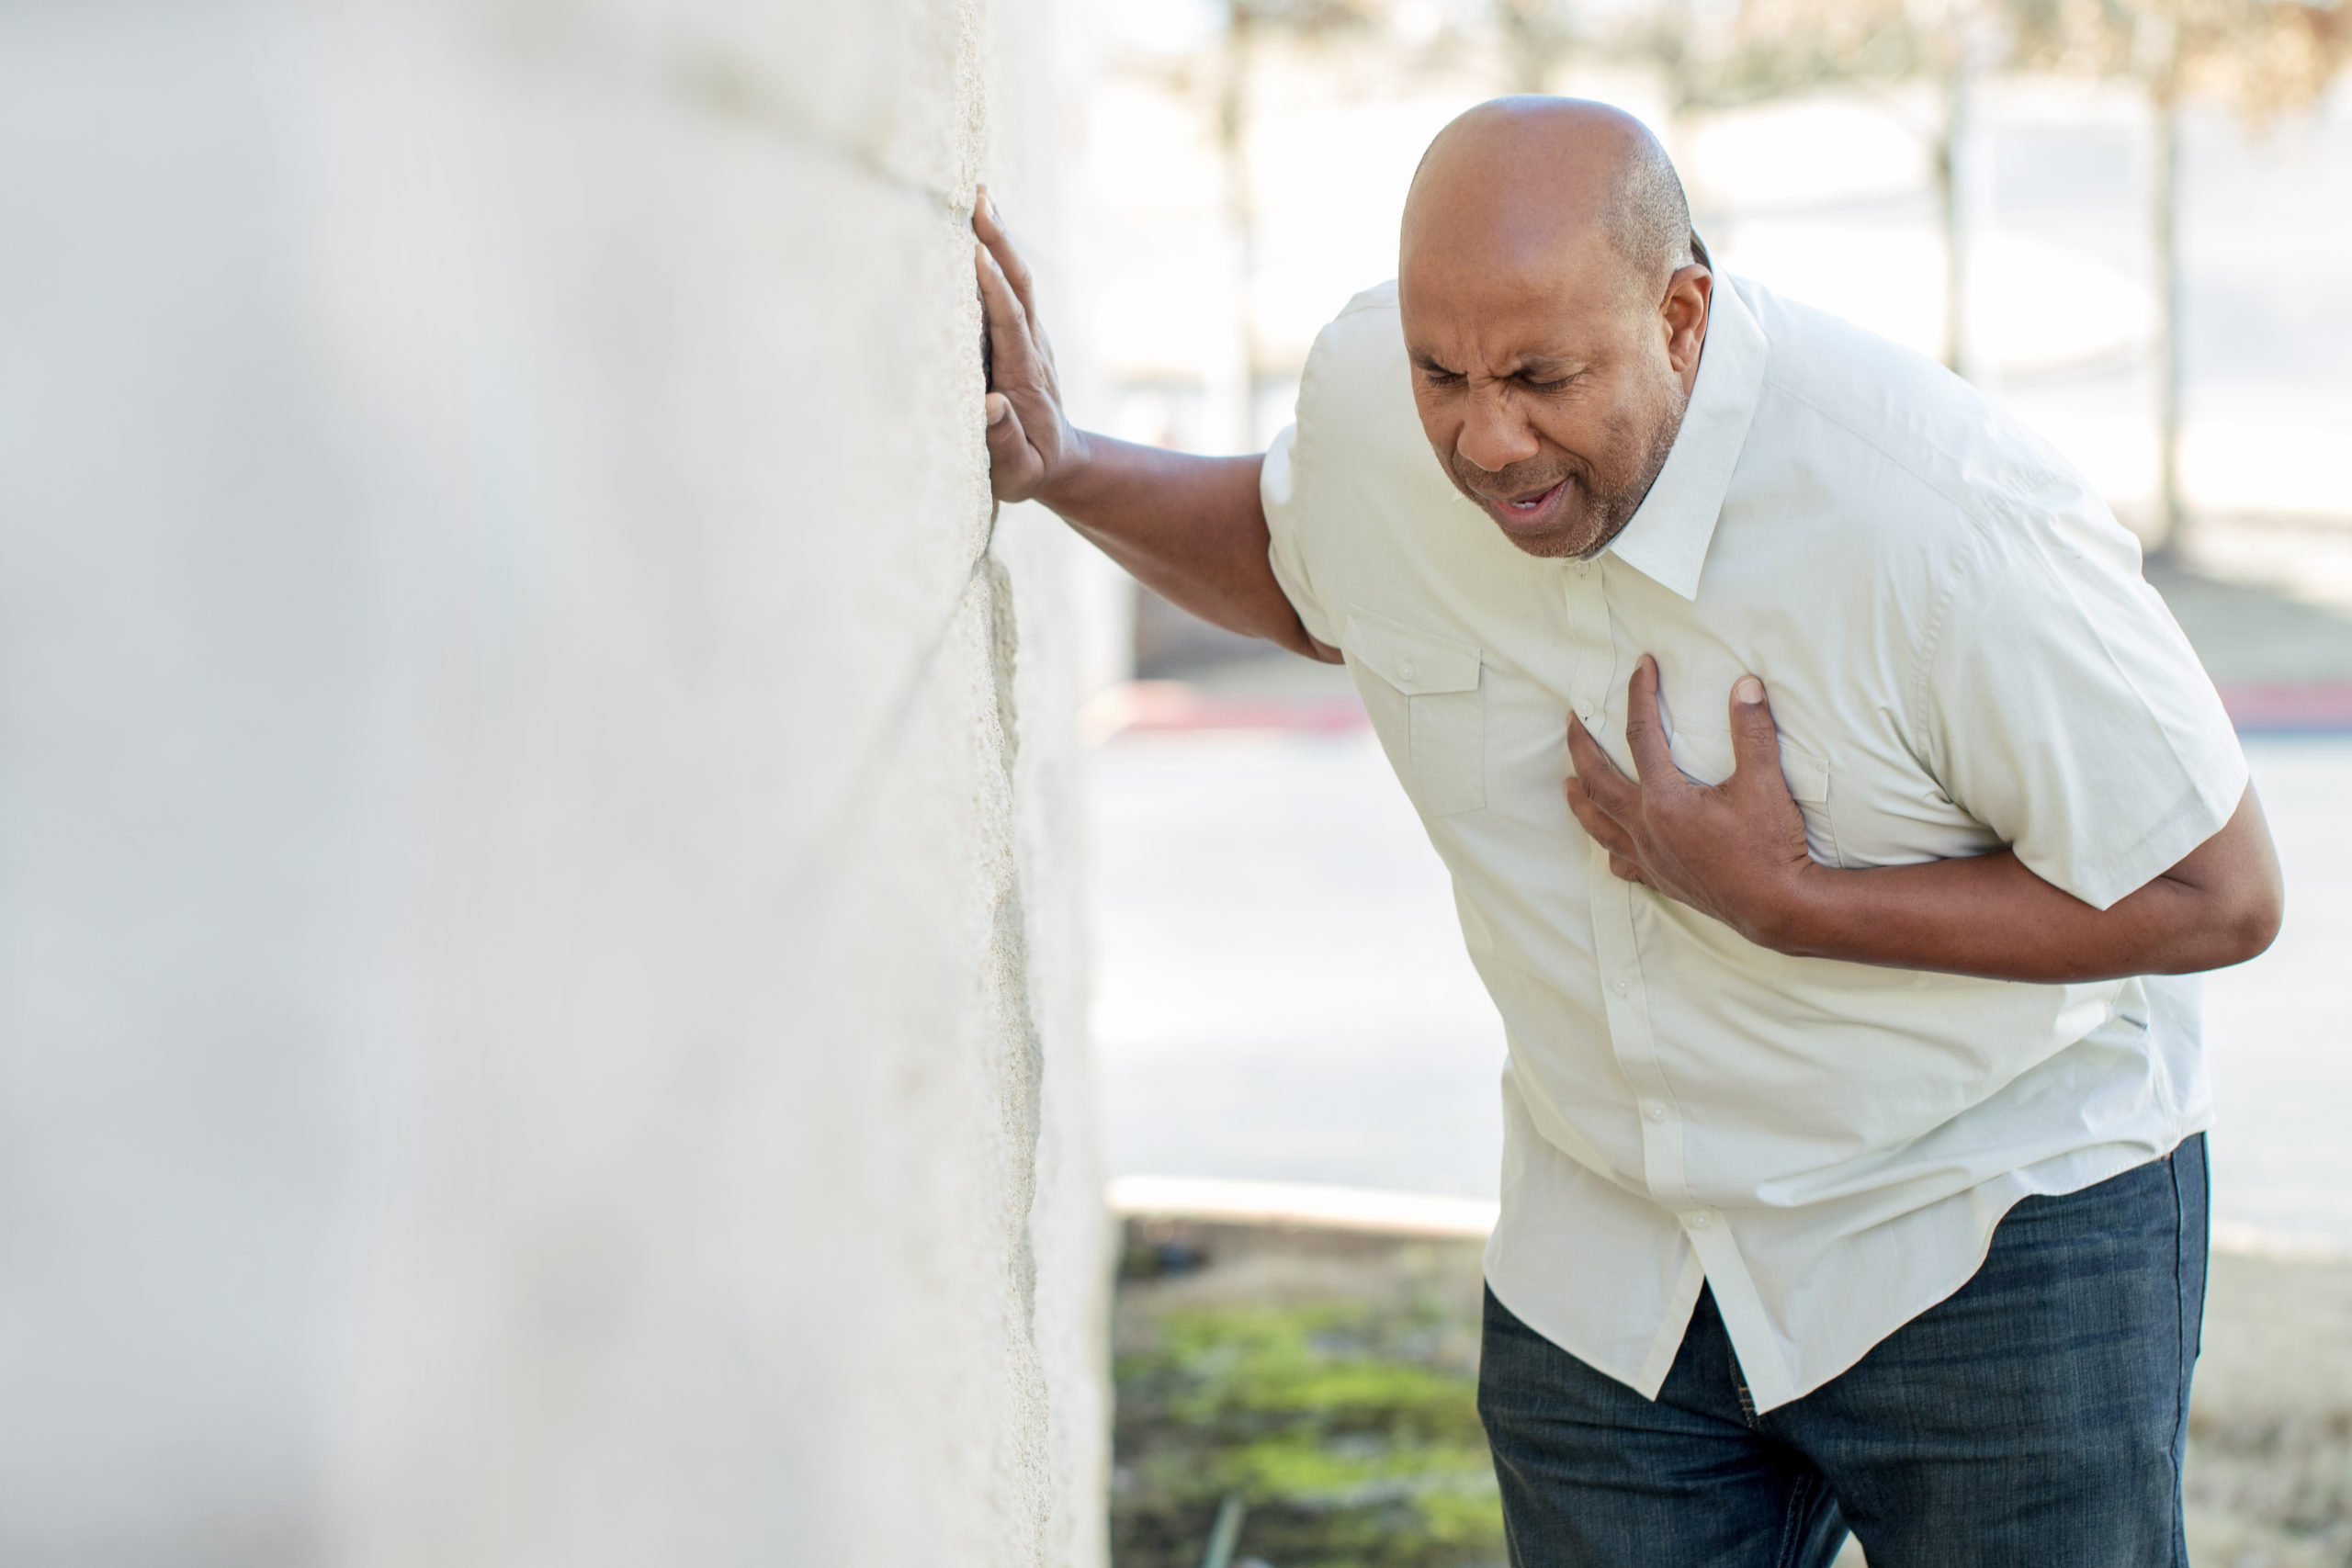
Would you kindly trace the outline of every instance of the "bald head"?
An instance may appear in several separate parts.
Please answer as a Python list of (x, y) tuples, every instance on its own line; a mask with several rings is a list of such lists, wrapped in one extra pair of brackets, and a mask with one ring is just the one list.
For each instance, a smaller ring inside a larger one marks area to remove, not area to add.
[(1478, 246), (1515, 261), (1602, 242), (1624, 266), (1623, 280), (1653, 298), (1675, 272), (1693, 260), (1693, 237), (1685, 191), (1664, 149), (1637, 119), (1608, 106), (1577, 99), (1523, 96), (1491, 100), (1463, 114), (1441, 131), (1425, 153), (1408, 195), (1401, 237), (1405, 253), (1428, 244)]
[(1431, 446), (1457, 487), (1493, 517), (1514, 545), (1536, 556), (1590, 555), (1629, 523), (1668, 458), (1697, 375), (1713, 278), (1694, 242), (1681, 185), (1657, 141), (1633, 118), (1596, 103), (1518, 96), (1484, 104), (1448, 125), (1427, 152), (1408, 196), (1400, 245), (1398, 303), (1418, 409)]

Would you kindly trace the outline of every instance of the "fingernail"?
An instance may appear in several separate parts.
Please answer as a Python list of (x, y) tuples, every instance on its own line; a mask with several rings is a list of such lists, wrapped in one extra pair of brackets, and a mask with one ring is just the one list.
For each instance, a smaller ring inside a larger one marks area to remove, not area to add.
[(1764, 697), (1764, 689), (1760, 680), (1751, 675), (1741, 677), (1734, 688), (1735, 696), (1739, 703), (1751, 705), (1760, 704)]

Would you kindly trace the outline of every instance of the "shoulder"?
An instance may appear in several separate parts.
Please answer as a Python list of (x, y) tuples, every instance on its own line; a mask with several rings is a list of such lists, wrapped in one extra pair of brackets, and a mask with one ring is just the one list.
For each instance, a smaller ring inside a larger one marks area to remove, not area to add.
[(1371, 331), (1377, 332), (1379, 319), (1385, 316), (1393, 326), (1397, 311), (1398, 283), (1392, 278), (1364, 289), (1354, 295), (1324, 330), (1323, 336), (1329, 336), (1342, 329), (1344, 324), (1360, 316), (1374, 318), (1364, 325)]
[(1941, 576), (1982, 567), (1993, 581), (2015, 571), (2048, 572), (2055, 562), (2138, 579), (2140, 547), (2086, 479), (2047, 443), (1941, 364), (1815, 308), (1782, 299), (1758, 285), (1739, 279), (1734, 284), (1771, 344), (1751, 447), (1757, 479), (1836, 497), (1844, 503), (1827, 508), (1858, 530), (1852, 545), (1887, 569), (1911, 563)]
[(1324, 495), (1401, 484), (1416, 494), (1430, 480), (1444, 489), (1419, 423), (1397, 307), (1396, 285), (1393, 280), (1358, 293), (1317, 335), (1302, 374), (1296, 411), (1293, 460), (1302, 483)]
[(1424, 592), (1435, 581), (1520, 564), (1495, 558), (1516, 554), (1453, 486), (1431, 448), (1418, 410), (1392, 282), (1359, 293), (1319, 333), (1302, 374), (1294, 425), (1276, 474), (1281, 516), (1268, 511), (1278, 549), (1335, 605), (1360, 594)]
[(1396, 283), (1392, 280), (1356, 294), (1316, 338), (1301, 377), (1300, 420), (1304, 437), (1310, 418), (1319, 421), (1331, 414), (1345, 417), (1374, 413), (1384, 425), (1412, 411), (1410, 371), (1401, 330)]

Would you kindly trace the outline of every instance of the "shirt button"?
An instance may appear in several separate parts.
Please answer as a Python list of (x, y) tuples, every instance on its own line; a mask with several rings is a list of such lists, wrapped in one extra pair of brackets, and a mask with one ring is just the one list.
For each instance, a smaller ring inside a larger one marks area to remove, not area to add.
[(1710, 1218), (1704, 1211), (1694, 1211), (1686, 1215), (1687, 1224), (1692, 1230), (1703, 1230), (1709, 1227)]
[(1653, 1100), (1645, 1104), (1645, 1113), (1651, 1122), (1662, 1122), (1667, 1114), (1664, 1105)]
[(1409, 681), (1415, 677), (1416, 667), (1411, 660), (1400, 660), (1396, 671), (1399, 680)]
[(1613, 988), (1618, 995), (1623, 996), (1628, 993), (1629, 987), (1629, 982), (1624, 979), (1621, 978), (1613, 982)]

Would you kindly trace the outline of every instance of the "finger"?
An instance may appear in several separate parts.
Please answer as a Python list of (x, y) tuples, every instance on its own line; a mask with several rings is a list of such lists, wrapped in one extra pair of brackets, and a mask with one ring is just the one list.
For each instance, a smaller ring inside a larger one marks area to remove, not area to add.
[(1001, 267), (1032, 332), (1037, 324), (1033, 276), (1006, 231), (999, 210), (985, 185), (977, 189), (973, 220), (973, 230)]
[(1567, 722), (1567, 745), (1577, 781), (1586, 795), (1614, 816), (1623, 817), (1632, 810), (1638, 795), (1638, 786), (1623, 773), (1575, 716), (1571, 715)]
[(1564, 783), (1564, 794), (1573, 816), (1589, 835), (1611, 852), (1631, 858), (1636, 858), (1636, 850), (1629, 830), (1598, 805), (1577, 779), (1571, 778)]
[(1039, 357), (1028, 321), (1006, 276), (991, 252), (983, 246), (977, 249), (976, 265), (990, 349), (991, 386), (1024, 386), (1039, 380)]
[(1626, 734), (1638, 778), (1645, 784), (1668, 780), (1676, 774), (1660, 714), (1658, 676), (1655, 659), (1645, 653), (1638, 661), (1630, 682)]
[(1744, 675), (1733, 684), (1730, 699), (1730, 722), (1735, 764), (1733, 781), (1747, 779), (1766, 781), (1777, 793), (1787, 795), (1787, 783), (1781, 769), (1776, 726), (1771, 715), (1765, 689), (1758, 676)]
[(999, 500), (1021, 500), (1032, 493), (1044, 475), (1044, 460), (1029, 441), (1017, 411), (1003, 394), (991, 392), (985, 399), (988, 421), (986, 437), (989, 451), (992, 491)]

